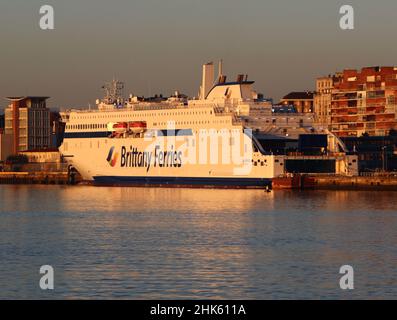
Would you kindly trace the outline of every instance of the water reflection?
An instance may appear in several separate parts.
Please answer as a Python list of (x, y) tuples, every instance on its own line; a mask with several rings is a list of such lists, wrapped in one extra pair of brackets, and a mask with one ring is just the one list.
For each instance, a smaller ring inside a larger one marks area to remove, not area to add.
[[(0, 297), (33, 298), (183, 298), (313, 298), (392, 297), (396, 292), (393, 279), (397, 279), (396, 266), (396, 192), (312, 191), (299, 192), (283, 191), (268, 193), (261, 190), (234, 190), (111, 188), (40, 186), (0, 186), (0, 260), (0, 282), (5, 284), (0, 291)], [(37, 289), (38, 267), (44, 264), (52, 264), (56, 269), (56, 289), (51, 297)], [(358, 288), (348, 295), (338, 289), (339, 267), (344, 264), (355, 265)]]

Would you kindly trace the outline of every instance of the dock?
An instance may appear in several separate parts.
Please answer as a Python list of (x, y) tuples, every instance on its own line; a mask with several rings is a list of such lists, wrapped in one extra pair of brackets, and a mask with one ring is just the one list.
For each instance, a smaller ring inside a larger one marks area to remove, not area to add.
[(77, 179), (66, 172), (0, 172), (0, 184), (43, 184), (50, 185), (48, 184), (59, 185), (74, 184), (78, 182), (78, 179)]
[(397, 174), (395, 175), (365, 175), (352, 177), (340, 176), (334, 176), (330, 177), (324, 176), (314, 176), (310, 177), (313, 181), (313, 188), (318, 189), (330, 189), (353, 190), (392, 190), (397, 191)]
[(362, 173), (358, 176), (353, 176), (310, 174), (303, 174), (283, 176), (273, 179), (272, 187), (276, 190), (281, 189), (301, 189), (299, 190), (310, 189), (347, 190), (393, 190), (397, 191), (397, 173)]
[[(273, 190), (288, 189), (311, 190), (371, 190), (392, 190), (397, 191), (397, 174), (365, 174), (358, 176), (319, 175), (292, 175), (280, 177), (273, 179), (272, 186)], [(0, 184), (33, 184), (56, 185), (70, 185), (82, 183), (81, 176), (77, 174), (75, 175), (65, 172), (0, 172)]]

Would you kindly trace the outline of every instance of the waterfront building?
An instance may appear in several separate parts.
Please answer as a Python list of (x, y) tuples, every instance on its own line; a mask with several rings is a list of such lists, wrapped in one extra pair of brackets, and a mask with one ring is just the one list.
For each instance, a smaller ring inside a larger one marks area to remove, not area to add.
[(316, 91), (314, 97), (314, 106), (315, 122), (327, 128), (330, 123), (331, 119), (331, 110), (332, 92), (334, 88), (334, 84), (339, 81), (343, 74), (341, 73), (337, 73), (334, 75), (330, 75), (316, 79)]
[(298, 113), (312, 113), (313, 111), (314, 97), (314, 93), (312, 92), (306, 91), (308, 92), (292, 92), (283, 97), (280, 101), (281, 106), (282, 105), (293, 105)]
[(15, 154), (21, 151), (36, 149), (44, 149), (51, 146), (50, 110), (46, 106), (46, 101), (49, 97), (40, 97), (28, 96), (26, 97), (8, 97), (7, 99), (10, 103), (8, 107), (5, 110), (5, 135), (12, 135), (12, 152)]
[[(11, 144), (10, 139), (8, 139), (12, 137), (6, 136), (4, 130), (5, 122), (5, 118), (4, 114), (0, 114), (0, 163), (5, 161), (10, 154)], [(1, 166), (0, 169), (1, 171)]]
[(340, 77), (333, 81), (331, 100), (331, 113), (328, 118), (329, 129), (334, 133), (341, 137), (358, 137), (363, 135), (376, 136), (387, 136), (391, 130), (397, 129), (397, 67), (365, 67), (361, 71), (353, 70), (344, 70)]
[(317, 133), (301, 134), (294, 137), (284, 137), (259, 133), (256, 136), (265, 151), (269, 153), (284, 156), (285, 166), (285, 172), (288, 174), (292, 173), (307, 174), (325, 174), (358, 175), (359, 169), (358, 160), (358, 156), (346, 150), (342, 152), (335, 152), (335, 144), (339, 139), (328, 132)]
[(358, 157), (359, 165), (359, 169), (361, 172), (388, 171), (397, 171), (397, 133), (393, 131), (389, 136), (380, 136), (342, 137), (341, 139), (344, 143), (350, 152), (356, 154)]
[(3, 128), (0, 128), (0, 162), (5, 162), (8, 156), (11, 155), (12, 151), (12, 138), (10, 135), (6, 135)]

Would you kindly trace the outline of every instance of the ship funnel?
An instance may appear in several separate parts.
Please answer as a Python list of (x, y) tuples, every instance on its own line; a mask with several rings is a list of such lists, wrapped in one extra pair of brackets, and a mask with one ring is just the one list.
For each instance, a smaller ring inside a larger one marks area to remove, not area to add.
[(208, 94), (212, 88), (214, 83), (214, 65), (211, 61), (210, 63), (204, 64), (203, 67), (202, 82), (200, 96), (201, 99), (205, 99)]

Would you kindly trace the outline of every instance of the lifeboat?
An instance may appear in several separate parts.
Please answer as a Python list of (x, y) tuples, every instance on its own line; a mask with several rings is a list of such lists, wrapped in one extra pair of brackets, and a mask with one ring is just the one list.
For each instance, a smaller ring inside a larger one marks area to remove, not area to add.
[(121, 122), (113, 124), (113, 130), (116, 132), (126, 132), (128, 128), (128, 123), (124, 122)]
[(128, 124), (130, 132), (131, 130), (134, 133), (143, 133), (147, 128), (147, 123), (143, 121), (136, 121), (132, 122), (129, 122)]

